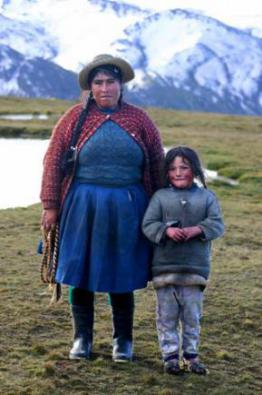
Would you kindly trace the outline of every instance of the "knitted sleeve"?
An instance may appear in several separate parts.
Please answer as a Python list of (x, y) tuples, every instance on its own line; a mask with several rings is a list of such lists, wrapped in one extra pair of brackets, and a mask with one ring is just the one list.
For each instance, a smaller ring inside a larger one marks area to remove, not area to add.
[(203, 231), (205, 240), (212, 240), (222, 236), (224, 233), (224, 224), (221, 210), (220, 205), (215, 195), (211, 190), (207, 191), (209, 192), (207, 202), (207, 216), (204, 220), (199, 223), (199, 225)]
[(156, 192), (151, 198), (143, 219), (142, 226), (142, 230), (146, 237), (153, 243), (158, 244), (162, 241), (165, 236), (165, 232), (168, 226), (163, 219), (163, 214), (158, 192)]
[(62, 157), (69, 144), (72, 131), (81, 111), (81, 105), (78, 104), (70, 108), (58, 121), (53, 130), (47, 151), (44, 157), (43, 166), (43, 171), (41, 187), (40, 198), (44, 209), (60, 208), (60, 199), (62, 179), (61, 162)]
[(164, 152), (160, 133), (156, 126), (146, 113), (144, 112), (142, 128), (143, 126), (144, 136), (149, 156), (149, 164), (150, 176), (152, 188), (152, 192), (154, 192), (163, 186), (163, 172)]

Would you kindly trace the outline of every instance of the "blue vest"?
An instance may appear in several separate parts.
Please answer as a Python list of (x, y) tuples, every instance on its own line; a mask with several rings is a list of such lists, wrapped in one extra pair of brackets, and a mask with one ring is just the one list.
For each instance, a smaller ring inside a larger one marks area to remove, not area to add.
[(83, 182), (92, 183), (103, 185), (122, 186), (141, 182), (142, 174), (142, 169), (144, 156), (140, 147), (128, 133), (111, 120), (105, 122), (85, 144), (82, 148), (79, 154), (75, 178)]

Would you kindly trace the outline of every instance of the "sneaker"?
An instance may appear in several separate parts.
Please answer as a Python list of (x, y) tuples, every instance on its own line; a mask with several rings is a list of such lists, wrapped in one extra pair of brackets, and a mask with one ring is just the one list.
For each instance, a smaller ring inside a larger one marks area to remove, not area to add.
[(180, 361), (176, 358), (175, 358), (164, 362), (164, 371), (169, 374), (178, 375), (184, 374), (183, 373), (183, 369), (181, 369), (179, 362)]
[(204, 364), (200, 362), (198, 358), (189, 359), (185, 359), (184, 357), (183, 362), (184, 366), (184, 370), (190, 372), (200, 375), (207, 375), (209, 372), (205, 365)]

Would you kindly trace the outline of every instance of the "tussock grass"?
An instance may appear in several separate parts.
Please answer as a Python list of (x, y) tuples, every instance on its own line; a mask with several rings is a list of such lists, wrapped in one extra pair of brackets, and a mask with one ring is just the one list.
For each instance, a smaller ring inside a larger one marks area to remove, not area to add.
[[(40, 257), (36, 255), (36, 248), (39, 237), (40, 205), (0, 211), (0, 296), (1, 300), (0, 321), (0, 394), (81, 394), (100, 395), (106, 393), (121, 395), (151, 394), (163, 395), (190, 394), (235, 395), (253, 395), (262, 393), (262, 329), (261, 306), (262, 299), (261, 284), (261, 179), (262, 123), (259, 117), (234, 117), (210, 114), (200, 114), (150, 109), (151, 115), (159, 125), (165, 145), (188, 144), (199, 150), (205, 164), (212, 163), (214, 168), (238, 179), (241, 183), (236, 187), (215, 183), (210, 186), (217, 194), (220, 199), (224, 214), (227, 232), (225, 236), (213, 244), (213, 262), (212, 275), (205, 296), (200, 352), (211, 373), (205, 378), (189, 374), (177, 378), (164, 374), (157, 342), (155, 326), (155, 295), (150, 283), (147, 289), (136, 292), (135, 337), (135, 360), (131, 364), (119, 365), (111, 362), (111, 315), (107, 295), (97, 294), (95, 327), (94, 358), (90, 361), (69, 361), (68, 354), (71, 342), (71, 330), (70, 315), (67, 302), (67, 289), (63, 288), (63, 302), (49, 308), (50, 293), (40, 281)], [(39, 112), (43, 111), (39, 103)]]

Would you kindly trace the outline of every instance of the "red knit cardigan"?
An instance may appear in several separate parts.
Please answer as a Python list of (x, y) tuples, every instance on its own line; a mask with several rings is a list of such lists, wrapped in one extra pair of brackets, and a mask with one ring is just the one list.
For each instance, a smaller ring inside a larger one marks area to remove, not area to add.
[[(122, 128), (137, 142), (144, 152), (143, 184), (150, 197), (157, 189), (161, 187), (161, 171), (164, 155), (163, 149), (159, 132), (144, 110), (123, 102), (119, 111), (111, 114), (102, 113), (95, 105), (92, 105), (82, 128), (82, 131), (76, 146), (78, 154), (85, 143), (96, 131), (104, 122), (110, 119), (116, 123)], [(44, 158), (44, 167), (40, 197), (44, 209), (60, 209), (73, 179), (73, 175), (63, 178), (60, 165), (63, 154), (69, 146), (72, 132), (82, 110), (82, 104), (77, 104), (69, 109), (60, 119), (54, 128), (47, 151)]]

